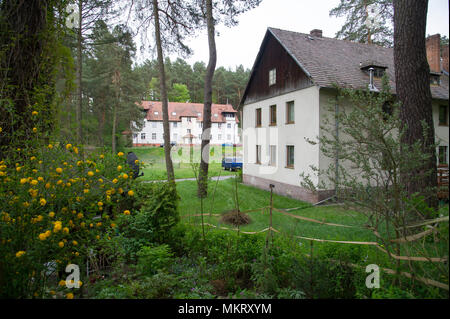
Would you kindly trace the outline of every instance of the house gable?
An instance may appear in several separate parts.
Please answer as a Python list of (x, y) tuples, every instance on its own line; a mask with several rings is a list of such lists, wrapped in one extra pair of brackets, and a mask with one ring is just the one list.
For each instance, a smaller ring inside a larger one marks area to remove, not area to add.
[[(251, 76), (246, 88), (241, 104), (245, 105), (297, 90), (313, 86), (314, 84), (286, 49), (280, 43), (270, 31), (268, 30), (264, 39), (252, 70)], [(275, 84), (269, 85), (269, 75), (270, 71), (275, 69)]]

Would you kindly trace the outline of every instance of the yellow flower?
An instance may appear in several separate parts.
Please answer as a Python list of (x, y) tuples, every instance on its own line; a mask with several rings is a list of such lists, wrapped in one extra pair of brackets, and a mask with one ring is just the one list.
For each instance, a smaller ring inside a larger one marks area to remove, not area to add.
[(94, 172), (90, 171), (86, 174), (91, 177), (94, 176)]
[(43, 216), (42, 215), (38, 215), (36, 219), (36, 220), (40, 222), (41, 221), (43, 220)]
[(99, 157), (102, 159), (104, 159), (104, 155), (102, 153)]
[(35, 127), (34, 126), (32, 130), (35, 134), (37, 132), (37, 128)]
[(38, 236), (41, 241), (46, 240), (47, 237), (45, 233), (40, 233), (42, 234), (38, 234), (40, 235)]
[(61, 174), (63, 170), (61, 169), (63, 168), (58, 168), (60, 167), (56, 168), (56, 172), (60, 174)]
[(60, 285), (58, 286), (63, 286), (61, 287), (66, 286), (66, 281), (64, 280), (60, 280), (58, 284)]
[(77, 218), (80, 219), (84, 217), (83, 212), (82, 214), (81, 212), (77, 214)]
[(0, 134), (2, 132), (2, 128), (0, 126)]
[(99, 227), (103, 224), (100, 222), (99, 222), (95, 225), (98, 227)]
[(82, 161), (77, 161), (77, 166), (80, 166), (84, 163)]
[(113, 182), (115, 184), (119, 181), (117, 179), (113, 179), (112, 183)]
[(123, 152), (119, 152), (117, 155), (120, 157), (124, 155), (124, 153)]
[(44, 180), (44, 178), (40, 176), (40, 178), (39, 176), (37, 180), (41, 182), (45, 181)]
[(64, 242), (62, 241), (61, 240), (58, 244), (59, 247), (62, 248), (64, 247)]
[(73, 149), (76, 155), (77, 153), (78, 155), (78, 151), (79, 152), (77, 147), (73, 147)]
[(37, 157), (33, 156), (29, 159), (32, 161), (36, 160), (36, 158)]
[(34, 186), (38, 184), (38, 181), (33, 179), (30, 183), (30, 184)]
[(40, 200), (40, 204), (41, 206), (45, 206), (47, 202), (44, 198), (41, 198)]
[(23, 184), (27, 183), (28, 179), (26, 178), (21, 178), (20, 181), (21, 184)]
[(52, 218), (56, 215), (55, 214), (52, 210), (52, 212), (48, 212), (50, 213), (48, 214), (50, 218)]
[(23, 256), (26, 252), (24, 251), (19, 251), (16, 253), (16, 257), (19, 258)]
[(52, 143), (51, 145), (50, 143), (48, 146), (49, 149), (52, 149), (53, 147)]
[(76, 246), (77, 244), (78, 246), (78, 242), (75, 240), (71, 243)]
[(120, 165), (118, 165), (117, 168), (118, 171), (121, 171), (122, 170), (122, 166)]
[(50, 229), (49, 231), (48, 229), (45, 233), (46, 237), (50, 237), (51, 233)]
[(103, 203), (101, 201), (96, 204), (99, 206), (103, 206)]
[(33, 111), (32, 114), (34, 116), (38, 115), (38, 112), (37, 111)]
[(73, 293), (67, 293), (66, 296), (67, 299), (73, 299), (74, 297)]
[(82, 191), (86, 194), (89, 193), (89, 189), (85, 189)]
[(62, 222), (60, 221), (56, 221), (54, 224), (54, 230), (52, 231), (56, 232), (60, 231), (62, 228)]
[(67, 235), (69, 232), (69, 228), (68, 227), (64, 227), (63, 229), (63, 233), (64, 231)]
[(48, 189), (52, 186), (51, 185), (49, 182), (45, 184), (45, 188)]
[(129, 190), (128, 193), (129, 196), (133, 196), (134, 195), (134, 191), (133, 190)]
[(51, 295), (55, 295), (56, 293), (56, 292), (52, 290), (49, 292)]
[(125, 210), (124, 213), (124, 215), (130, 215), (130, 211), (129, 210)]
[(122, 176), (124, 179), (128, 179), (128, 176), (125, 172)]
[(17, 166), (16, 169), (17, 172), (20, 172), (21, 168), (20, 166)]
[(66, 148), (68, 151), (71, 147), (72, 149), (72, 144), (68, 144), (67, 143)]
[(112, 228), (116, 227), (116, 224), (114, 223), (112, 223), (110, 224)]

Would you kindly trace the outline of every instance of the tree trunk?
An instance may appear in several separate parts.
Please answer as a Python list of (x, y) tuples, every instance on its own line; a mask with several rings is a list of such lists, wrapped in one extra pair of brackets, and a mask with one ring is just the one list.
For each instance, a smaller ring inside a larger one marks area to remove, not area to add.
[(166, 83), (166, 79), (161, 39), (159, 15), (158, 2), (157, 0), (153, 0), (153, 11), (155, 26), (155, 35), (157, 50), (157, 56), (159, 72), (161, 96), (162, 105), (163, 123), (163, 128), (164, 148), (166, 167), (168, 179), (169, 183), (175, 184), (173, 165), (171, 158), (170, 151), (171, 148), (170, 141), (169, 114), (168, 116), (168, 101)]
[(209, 52), (209, 60), (205, 76), (204, 97), (203, 124), (201, 150), (201, 159), (198, 183), (198, 196), (203, 197), (207, 196), (208, 169), (209, 167), (209, 149), (211, 125), (212, 86), (212, 84), (216, 63), (217, 57), (215, 39), (215, 32), (213, 15), (212, 0), (206, 0), (206, 14), (208, 34)]
[[(405, 132), (401, 139), (402, 149), (407, 151), (410, 146), (419, 141), (423, 152), (430, 155), (428, 160), (423, 162), (420, 168), (415, 171), (402, 172), (403, 182), (406, 186), (409, 197), (416, 192), (425, 196), (429, 205), (437, 208), (437, 199), (435, 190), (437, 185), (437, 175), (434, 125), (432, 115), (432, 98), (430, 88), (430, 69), (427, 61), (426, 52), (425, 36), (428, 0), (394, 0), (394, 54), (396, 89), (398, 98), (401, 103), (400, 116)], [(422, 121), (427, 125), (425, 137)]]
[(82, 35), (82, 16), (83, 2), (82, 0), (78, 0), (79, 17), (78, 21), (77, 44), (77, 94), (76, 117), (76, 123), (77, 121), (76, 130), (76, 140), (77, 144), (82, 144), (82, 40), (83, 42)]

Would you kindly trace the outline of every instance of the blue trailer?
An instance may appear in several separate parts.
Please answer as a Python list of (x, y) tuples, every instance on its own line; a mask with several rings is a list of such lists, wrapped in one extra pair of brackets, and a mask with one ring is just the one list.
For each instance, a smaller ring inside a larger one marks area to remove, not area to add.
[(234, 170), (242, 169), (242, 159), (240, 158), (228, 157), (226, 157), (222, 159), (222, 168), (225, 170), (236, 171)]

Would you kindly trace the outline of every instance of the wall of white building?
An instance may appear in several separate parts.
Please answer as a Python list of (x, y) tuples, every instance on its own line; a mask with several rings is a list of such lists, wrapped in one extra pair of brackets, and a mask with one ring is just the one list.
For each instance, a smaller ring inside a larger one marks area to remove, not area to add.
[[(170, 126), (171, 142), (174, 142), (178, 144), (189, 144), (189, 140), (183, 137), (189, 134), (193, 134), (192, 144), (201, 144), (202, 124), (196, 117), (182, 117), (180, 122), (171, 121)], [(230, 144), (237, 144), (241, 143), (238, 125), (236, 121), (235, 117), (227, 117), (225, 123), (212, 123), (211, 132), (211, 144), (221, 144), (225, 143)], [(163, 125), (162, 121), (150, 121), (144, 120), (144, 125), (141, 131), (135, 131), (133, 134), (133, 145), (142, 145), (163, 144)]]
[[(300, 173), (313, 174), (310, 165), (319, 166), (319, 149), (317, 145), (312, 145), (306, 141), (305, 137), (315, 138), (319, 133), (319, 89), (316, 86), (285, 94), (255, 103), (245, 105), (243, 109), (243, 136), (244, 152), (243, 175), (252, 176), (300, 187)], [(286, 125), (286, 103), (294, 100), (294, 113), (295, 123)], [(287, 145), (294, 145), (294, 168), (287, 168)], [(269, 111), (271, 105), (277, 105), (277, 126), (270, 126)], [(270, 145), (276, 146), (276, 165), (270, 165)], [(256, 108), (261, 108), (262, 116), (261, 128), (255, 128), (256, 122)], [(256, 164), (256, 145), (261, 145), (261, 164)], [(312, 176), (313, 181), (317, 182), (317, 178)]]

